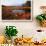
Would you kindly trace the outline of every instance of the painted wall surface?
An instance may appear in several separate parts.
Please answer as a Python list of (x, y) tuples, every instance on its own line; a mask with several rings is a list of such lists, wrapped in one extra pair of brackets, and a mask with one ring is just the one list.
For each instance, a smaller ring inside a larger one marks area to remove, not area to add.
[[(20, 38), (23, 34), (25, 38), (25, 36), (29, 37), (34, 36), (34, 40), (39, 39), (39, 41), (43, 38), (41, 37), (46, 37), (46, 28), (40, 27), (37, 22), (35, 18), (37, 15), (41, 13), (40, 6), (46, 6), (46, 0), (33, 0), (33, 18), (32, 22), (5, 22), (1, 20), (1, 5), (0, 8), (0, 35), (4, 34), (6, 24), (8, 26), (9, 25), (13, 25), (17, 27), (18, 31), (18, 35)], [(40, 33), (36, 32), (37, 28), (38, 29), (41, 29), (45, 31)]]

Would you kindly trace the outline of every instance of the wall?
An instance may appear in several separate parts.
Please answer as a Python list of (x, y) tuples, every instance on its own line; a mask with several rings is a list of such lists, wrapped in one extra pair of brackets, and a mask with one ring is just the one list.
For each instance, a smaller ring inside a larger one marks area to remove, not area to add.
[[(17, 27), (18, 30), (19, 31), (18, 36), (20, 36), (21, 37), (22, 34), (24, 35), (24, 38), (25, 36), (28, 36), (28, 37), (34, 36), (34, 39), (37, 39), (38, 38), (38, 39), (40, 40), (43, 36), (46, 37), (46, 28), (40, 27), (36, 21), (36, 19), (35, 18), (36, 16), (37, 15), (41, 13), (40, 6), (46, 5), (46, 0), (33, 0), (33, 19), (32, 22), (3, 22), (3, 21), (1, 21), (1, 13), (0, 13), (0, 36), (1, 34), (4, 34), (4, 30), (6, 25), (13, 25)], [(44, 32), (38, 33), (36, 32), (37, 29), (41, 29), (44, 30)], [(0, 7), (0, 12), (1, 12), (1, 7)], [(37, 35), (38, 37), (36, 37)], [(39, 39), (39, 37), (41, 38)], [(34, 35), (34, 34), (36, 34)], [(40, 35), (40, 36), (39, 35)]]

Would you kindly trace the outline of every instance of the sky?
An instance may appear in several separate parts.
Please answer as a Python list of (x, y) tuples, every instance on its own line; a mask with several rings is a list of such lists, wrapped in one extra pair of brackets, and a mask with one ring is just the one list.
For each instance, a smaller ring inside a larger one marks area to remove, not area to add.
[(21, 5), (27, 1), (28, 0), (1, 0), (1, 4), (4, 5), (9, 5), (7, 6), (12, 5), (16, 5), (14, 6), (18, 5)]

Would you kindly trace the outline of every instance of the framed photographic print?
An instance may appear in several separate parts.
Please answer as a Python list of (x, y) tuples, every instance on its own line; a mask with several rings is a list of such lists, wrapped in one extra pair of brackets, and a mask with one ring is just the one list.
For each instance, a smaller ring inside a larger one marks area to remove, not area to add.
[(8, 21), (6, 20), (10, 21), (8, 20), (12, 21), (10, 20), (17, 21), (32, 21), (32, 0), (11, 0), (7, 1), (9, 0), (6, 0), (2, 1), (2, 20), (5, 20)]

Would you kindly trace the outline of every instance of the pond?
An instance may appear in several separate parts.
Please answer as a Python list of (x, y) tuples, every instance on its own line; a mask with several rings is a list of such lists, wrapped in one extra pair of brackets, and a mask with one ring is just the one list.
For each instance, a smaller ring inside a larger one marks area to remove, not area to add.
[(14, 10), (11, 12), (16, 13), (24, 13), (26, 11), (22, 10)]

